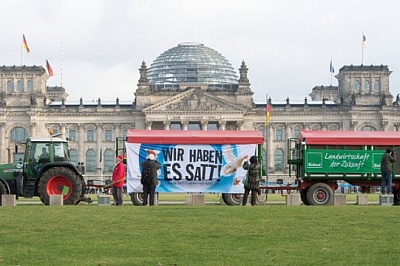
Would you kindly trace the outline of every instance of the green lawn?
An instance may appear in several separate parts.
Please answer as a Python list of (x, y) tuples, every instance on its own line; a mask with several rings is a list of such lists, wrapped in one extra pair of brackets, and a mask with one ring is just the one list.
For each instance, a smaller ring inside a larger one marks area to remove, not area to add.
[(96, 205), (60, 206), (26, 205), (21, 204), (14, 207), (0, 207), (0, 265), (322, 265), (400, 265), (399, 246), (400, 232), (399, 228), (400, 206), (359, 206), (352, 204), (345, 206), (325, 206), (327, 207), (272, 205), (248, 207), (218, 205), (214, 204), (203, 206), (167, 205), (148, 207), (139, 207), (128, 204), (121, 206), (100, 206)]

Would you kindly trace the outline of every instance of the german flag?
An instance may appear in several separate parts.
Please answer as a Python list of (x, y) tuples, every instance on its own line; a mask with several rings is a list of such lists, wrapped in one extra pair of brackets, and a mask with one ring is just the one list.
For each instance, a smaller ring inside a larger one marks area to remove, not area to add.
[(22, 43), (24, 48), (27, 53), (30, 53), (30, 49), (29, 48), (25, 37), (23, 33), (23, 43)]
[(46, 66), (48, 74), (50, 77), (54, 75), (53, 71), (47, 59), (46, 61)]
[(270, 105), (268, 100), (267, 99), (266, 114), (265, 121), (265, 125), (266, 127), (269, 123), (270, 118), (271, 114), (271, 105)]

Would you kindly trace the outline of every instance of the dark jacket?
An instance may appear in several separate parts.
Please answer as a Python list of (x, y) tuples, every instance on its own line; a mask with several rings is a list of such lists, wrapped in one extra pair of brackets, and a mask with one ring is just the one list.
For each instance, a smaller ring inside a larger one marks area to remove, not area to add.
[(388, 152), (387, 152), (383, 154), (381, 161), (381, 172), (392, 172), (392, 163), (396, 161), (395, 157), (393, 156)]
[(252, 180), (252, 182), (246, 182), (248, 183), (243, 186), (247, 189), (251, 189), (251, 190), (255, 189), (259, 189), (259, 182), (260, 184), (259, 173), (260, 165), (258, 162), (249, 164), (251, 163), (247, 162), (249, 161), (245, 161), (243, 165), (243, 168), (248, 171), (247, 175), (248, 174), (247, 178), (249, 181)]
[(151, 180), (151, 186), (155, 186), (158, 184), (158, 180), (157, 171), (161, 168), (161, 164), (156, 160), (147, 159), (141, 163), (141, 164), (142, 169), (150, 168), (152, 173)]

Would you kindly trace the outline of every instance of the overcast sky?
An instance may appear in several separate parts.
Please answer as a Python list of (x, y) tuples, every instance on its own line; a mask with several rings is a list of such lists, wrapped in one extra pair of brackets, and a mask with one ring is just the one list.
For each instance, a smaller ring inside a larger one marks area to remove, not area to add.
[[(289, 97), (293, 100), (304, 100), (315, 86), (331, 84), (330, 62), (332, 57), (335, 74), (345, 65), (361, 65), (363, 59), (365, 65), (387, 65), (392, 72), (390, 79), (390, 89), (393, 96), (400, 92), (400, 0), (298, 0), (247, 0), (203, 0), (199, 1), (179, 0), (137, 0), (133, 1), (119, 0), (84, 1), (80, 0), (1, 0), (0, 5), (2, 12), (0, 19), (0, 65), (38, 65), (44, 66), (47, 58), (55, 74), (48, 81), (49, 86), (64, 86), (69, 94), (68, 101), (78, 100), (82, 97), (86, 101), (98, 99), (114, 101), (117, 97), (122, 101), (133, 101), (139, 77), (139, 69), (143, 59), (148, 67), (163, 52), (184, 42), (198, 42), (219, 52), (229, 61), (239, 77), (239, 68), (243, 59), (249, 69), (248, 75), (255, 102), (264, 102), (267, 94), (275, 101), (281, 101)], [(31, 52), (21, 54), (22, 33), (24, 33)], [(362, 34), (366, 36), (366, 47), (362, 49)], [(337, 80), (333, 77), (333, 85), (337, 85)]]

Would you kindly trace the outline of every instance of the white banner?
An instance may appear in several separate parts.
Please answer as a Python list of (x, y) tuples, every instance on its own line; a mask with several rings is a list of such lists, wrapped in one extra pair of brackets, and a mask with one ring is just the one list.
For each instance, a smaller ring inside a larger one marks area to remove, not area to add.
[(141, 173), (141, 168), (140, 163), (147, 159), (148, 152), (153, 151), (156, 155), (156, 160), (161, 163), (161, 168), (158, 172), (158, 185), (156, 189), (157, 192), (205, 192), (228, 193), (244, 193), (242, 181), (246, 173), (242, 166), (244, 161), (255, 155), (256, 148), (257, 144), (248, 144), (234, 145), (230, 144), (220, 145), (188, 145), (166, 144), (150, 144), (126, 143), (127, 155), (127, 189), (128, 193), (143, 191), (140, 183)]

